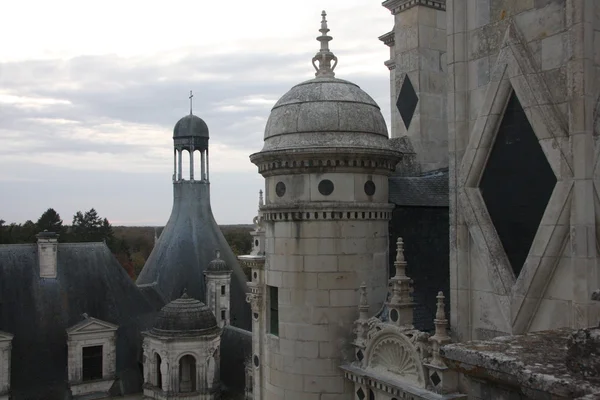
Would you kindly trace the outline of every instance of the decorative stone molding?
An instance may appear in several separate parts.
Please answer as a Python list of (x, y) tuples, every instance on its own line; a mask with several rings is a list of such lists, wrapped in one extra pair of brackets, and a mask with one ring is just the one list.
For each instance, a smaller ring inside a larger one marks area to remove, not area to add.
[(403, 380), (412, 385), (419, 387), (425, 387), (425, 381), (424, 374), (419, 355), (416, 349), (403, 333), (398, 332), (390, 327), (387, 327), (374, 334), (366, 350), (365, 361), (365, 369), (371, 369), (382, 375), (390, 375)]
[(262, 210), (265, 221), (290, 221), (313, 220), (390, 220), (394, 205), (386, 203), (357, 203), (327, 202), (321, 203), (313, 202), (300, 204), (294, 204), (272, 205), (264, 206)]
[(378, 39), (383, 42), (386, 46), (391, 47), (395, 46), (395, 33), (393, 30), (380, 36)]
[(251, 161), (257, 165), (260, 173), (265, 177), (284, 174), (302, 174), (314, 172), (322, 172), (323, 168), (335, 168), (335, 172), (355, 172), (359, 170), (370, 169), (375, 174), (379, 173), (387, 175), (394, 171), (398, 160), (398, 153), (390, 150), (360, 149), (360, 154), (356, 154), (358, 149), (351, 149), (330, 147), (326, 149), (312, 149), (308, 151), (300, 149), (292, 151), (274, 151), (257, 153), (251, 156)]
[[(458, 198), (467, 226), (475, 244), (479, 249), (482, 265), (487, 268), (489, 283), (497, 294), (502, 315), (515, 334), (526, 332), (542, 297), (542, 292), (549, 282), (560, 258), (555, 255), (560, 253), (568, 238), (571, 195), (573, 188), (573, 161), (568, 148), (567, 122), (552, 100), (548, 86), (521, 36), (515, 23), (510, 21), (496, 64), (492, 69), (491, 78), (457, 176)], [(499, 237), (493, 224), (478, 185), (486, 164), (504, 109), (513, 90), (519, 99), (557, 180), (540, 225), (549, 227), (549, 231), (539, 229), (519, 277), (515, 277)], [(524, 307), (525, 298), (537, 299)]]
[(382, 3), (383, 6), (387, 8), (395, 15), (416, 6), (423, 6), (439, 10), (446, 11), (446, 0), (387, 0)]
[[(84, 314), (85, 319), (67, 330), (68, 364), (68, 380), (71, 391), (74, 397), (83, 396), (87, 394), (98, 392), (107, 394), (115, 379), (116, 363), (116, 333), (118, 326), (111, 323), (94, 318)], [(85, 348), (97, 348), (101, 348), (97, 357), (101, 357), (101, 377), (90, 376), (86, 377), (84, 372), (88, 367), (84, 358)]]

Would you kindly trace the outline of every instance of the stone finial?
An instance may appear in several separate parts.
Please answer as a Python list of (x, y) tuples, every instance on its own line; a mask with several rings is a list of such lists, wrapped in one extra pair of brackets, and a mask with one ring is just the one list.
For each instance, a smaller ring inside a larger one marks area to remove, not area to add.
[(190, 99), (190, 115), (194, 114), (192, 113), (193, 109), (193, 93), (190, 89), (189, 101)]
[(405, 271), (406, 263), (404, 253), (404, 247), (403, 240), (400, 236), (397, 240), (397, 245), (395, 265), (396, 269), (395, 276), (400, 277), (405, 276)]
[(437, 297), (437, 305), (436, 316), (434, 320), (435, 328), (435, 334), (429, 339), (433, 344), (433, 358), (431, 364), (442, 367), (445, 365), (439, 353), (439, 349), (444, 345), (451, 342), (451, 338), (447, 335), (447, 329), (448, 321), (445, 312), (445, 297), (442, 291), (439, 291)]
[(263, 189), (259, 190), (259, 207), (263, 206), (264, 204), (263, 191), (261, 190)]
[(217, 260), (220, 259), (220, 250), (218, 249), (216, 250), (215, 251), (215, 257)]
[(437, 301), (436, 320), (441, 320), (448, 321), (446, 320), (445, 307), (445, 297), (442, 291), (439, 291), (437, 297), (436, 295)]
[(184, 288), (183, 293), (181, 297), (182, 299), (186, 299), (190, 297), (188, 296), (187, 292), (187, 288)]
[[(312, 58), (312, 64), (316, 71), (315, 76), (318, 77), (333, 77), (336, 75), (333, 71), (337, 65), (338, 59), (329, 49), (329, 42), (333, 38), (327, 34), (329, 31), (326, 18), (326, 12), (322, 10), (321, 30), (320, 28), (321, 35), (317, 39), (321, 44), (319, 52)], [(317, 61), (319, 62), (319, 67), (315, 66)], [(331, 63), (333, 60), (334, 62), (332, 67)]]
[(414, 305), (412, 297), (412, 289), (411, 285), (412, 281), (406, 274), (406, 269), (407, 263), (404, 256), (404, 248), (403, 239), (399, 237), (397, 240), (397, 248), (396, 259), (394, 263), (395, 269), (395, 275), (390, 279), (390, 283), (392, 295), (388, 303), (390, 310), (390, 320), (395, 324), (404, 328), (413, 329), (413, 309)]

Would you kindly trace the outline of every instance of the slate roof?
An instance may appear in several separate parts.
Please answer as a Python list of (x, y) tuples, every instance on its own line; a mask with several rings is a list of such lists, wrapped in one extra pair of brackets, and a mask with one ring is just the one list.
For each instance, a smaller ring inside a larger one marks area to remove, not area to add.
[(449, 176), (448, 169), (440, 169), (417, 177), (393, 176), (389, 178), (389, 201), (399, 206), (414, 206), (437, 207), (448, 207), (449, 203)]
[(116, 366), (117, 380), (112, 391), (127, 393), (140, 392), (143, 381), (139, 364), (141, 351), (141, 327), (146, 326), (153, 320), (153, 307), (149, 304), (104, 243), (59, 243), (57, 255), (57, 279), (39, 278), (38, 250), (36, 244), (0, 245), (0, 330), (14, 334), (12, 354), (12, 372), (11, 387), (13, 400), (62, 400), (66, 398), (67, 384), (67, 329), (74, 326), (84, 319), (83, 314), (118, 325)]
[[(202, 301), (206, 299), (206, 287), (204, 273), (215, 256), (215, 251), (219, 249), (221, 258), (232, 270), (231, 283), (231, 325), (250, 330), (251, 324), (251, 316), (249, 304), (245, 301), (247, 289), (247, 279), (236, 257), (230, 248), (214, 218), (211, 210), (209, 192), (210, 187), (208, 183), (195, 181), (179, 181), (174, 183), (174, 202), (170, 218), (137, 279), (137, 285), (152, 285), (159, 290), (166, 302), (170, 302), (180, 297), (185, 289), (189, 296)], [(146, 292), (148, 298), (154, 297)]]
[(189, 297), (185, 291), (183, 296), (167, 304), (159, 313), (153, 326), (151, 332), (158, 335), (179, 336), (201, 335), (211, 333), (218, 331), (216, 317), (208, 306), (196, 299)]

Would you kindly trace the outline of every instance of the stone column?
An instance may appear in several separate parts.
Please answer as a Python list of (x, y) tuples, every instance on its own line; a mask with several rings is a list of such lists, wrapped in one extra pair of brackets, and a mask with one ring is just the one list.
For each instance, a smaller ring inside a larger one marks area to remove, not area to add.
[(194, 180), (194, 146), (191, 146), (190, 151), (190, 180)]
[(206, 152), (206, 181), (209, 182), (209, 151), (207, 147)]
[(263, 376), (263, 365), (264, 356), (263, 343), (266, 333), (265, 325), (267, 317), (264, 306), (264, 257), (259, 257), (251, 261), (249, 260), (244, 261), (240, 256), (240, 260), (248, 266), (252, 266), (252, 279), (248, 284), (250, 292), (247, 295), (246, 301), (250, 303), (252, 312), (252, 354), (250, 362), (251, 363), (253, 384), (252, 383), (253, 393), (253, 398), (257, 400), (263, 399), (262, 388), (264, 387)]
[(205, 154), (206, 150), (201, 150), (201, 180), (206, 180), (206, 159)]
[(446, 100), (446, 0), (387, 0), (382, 4), (391, 11), (395, 18), (394, 30), (380, 37), (383, 42), (390, 47), (390, 59), (385, 64), (390, 70), (392, 104), (391, 102), (391, 137), (396, 138), (408, 135), (423, 172), (448, 167), (448, 150)]
[(161, 362), (160, 369), (162, 381), (162, 390), (166, 392), (170, 391), (171, 389), (171, 383), (169, 378), (171, 374), (171, 372), (169, 369), (169, 365), (167, 359), (166, 360), (167, 356), (165, 353), (161, 358)]
[(182, 149), (178, 148), (177, 150), (178, 156), (178, 180), (181, 180), (182, 178)]

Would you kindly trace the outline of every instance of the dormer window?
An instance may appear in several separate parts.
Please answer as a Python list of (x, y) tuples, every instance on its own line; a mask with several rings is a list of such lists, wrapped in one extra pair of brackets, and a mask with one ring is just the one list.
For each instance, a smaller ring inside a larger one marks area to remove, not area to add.
[(97, 392), (104, 393), (108, 396), (108, 392), (115, 380), (116, 358), (116, 332), (119, 326), (90, 317), (84, 314), (84, 320), (67, 330), (68, 340), (68, 379), (73, 397)]

